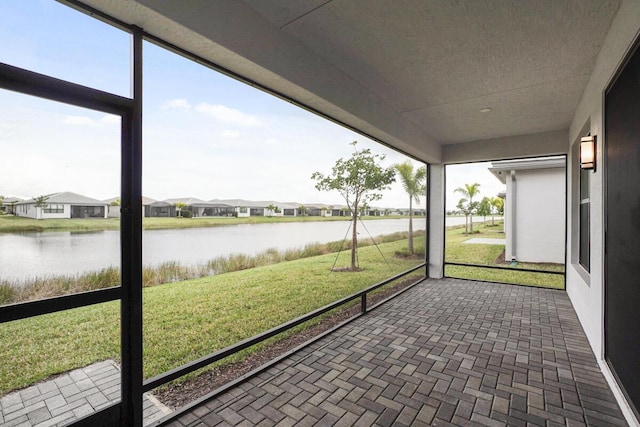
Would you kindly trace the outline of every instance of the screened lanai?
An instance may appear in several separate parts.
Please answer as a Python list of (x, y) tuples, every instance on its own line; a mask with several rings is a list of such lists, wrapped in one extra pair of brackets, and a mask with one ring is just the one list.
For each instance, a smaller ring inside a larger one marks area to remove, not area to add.
[[(115, 139), (108, 143), (121, 150), (113, 168), (118, 170), (122, 211), (120, 226), (120, 287), (0, 307), (3, 325), (55, 312), (119, 299), (121, 400), (77, 422), (89, 425), (143, 425), (143, 393), (219, 358), (215, 352), (150, 378), (144, 376), (142, 265), (142, 224), (143, 134), (143, 50), (160, 49), (268, 93), (428, 166), (424, 258), (376, 283), (382, 285), (399, 278), (396, 274), (417, 272), (427, 278), (386, 304), (369, 311), (366, 293), (351, 298), (362, 303), (361, 317), (231, 389), (201, 401), (161, 421), (172, 425), (301, 424), (398, 425), (451, 423), (564, 425), (568, 423), (637, 425), (640, 400), (638, 289), (636, 206), (638, 139), (639, 59), (640, 5), (632, 0), (604, 0), (537, 2), (370, 2), (363, 0), (294, 2), (290, 1), (158, 1), (76, 0), (59, 2), (103, 22), (123, 37), (122, 56), (132, 53), (131, 70), (119, 92), (105, 90), (90, 78), (71, 82), (63, 75), (44, 75), (34, 66), (1, 61), (0, 86), (4, 90), (112, 115), (108, 122), (92, 121), (94, 127), (115, 125)], [(566, 155), (565, 290), (543, 290), (445, 278), (445, 165)], [(168, 120), (191, 107), (206, 115), (230, 113), (213, 105), (188, 104), (175, 99), (157, 112)], [(190, 151), (188, 141), (176, 137), (168, 156)], [(594, 153), (592, 164), (580, 163), (589, 146)], [(247, 170), (264, 166), (236, 166), (236, 180)], [(309, 142), (307, 150), (320, 148), (321, 143)], [(211, 143), (211, 153), (222, 149), (220, 144)], [(264, 328), (267, 338), (280, 333)], [(224, 133), (235, 144), (235, 132)], [(207, 199), (240, 197), (213, 195)], [(194, 167), (185, 161), (184, 172)]]

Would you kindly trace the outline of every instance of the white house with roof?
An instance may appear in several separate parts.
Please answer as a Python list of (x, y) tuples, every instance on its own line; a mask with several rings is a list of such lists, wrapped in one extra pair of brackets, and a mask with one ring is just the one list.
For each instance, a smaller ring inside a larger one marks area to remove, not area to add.
[[(229, 208), (229, 206), (202, 200), (197, 198), (190, 197), (188, 198), (178, 198), (166, 199), (162, 205), (155, 205), (158, 207), (168, 207), (164, 204), (168, 204), (175, 207), (177, 203), (181, 203), (185, 205), (181, 210), (187, 210), (191, 212), (193, 217), (220, 216), (220, 211)], [(176, 208), (176, 215), (178, 212)]]
[[(170, 215), (171, 205), (164, 202), (159, 202), (151, 198), (142, 196), (143, 216), (145, 217), (158, 216), (175, 216), (175, 211), (173, 215)], [(113, 197), (103, 201), (108, 204), (108, 218), (120, 218), (121, 216), (120, 197)], [(173, 208), (174, 212), (175, 208)]]
[(22, 199), (15, 197), (5, 197), (1, 199), (0, 198), (1, 203), (0, 208), (0, 213), (8, 214), (11, 215), (15, 214), (15, 208), (17, 203), (21, 201), (22, 201)]
[(271, 200), (267, 201), (255, 201), (240, 199), (223, 199), (225, 200), (213, 199), (211, 202), (232, 208), (234, 216), (240, 217), (259, 216), (295, 216), (295, 209), (298, 207), (294, 204), (288, 203), (283, 203)]
[(44, 206), (40, 207), (36, 206), (37, 202), (36, 198), (31, 199), (18, 202), (15, 205), (15, 214), (19, 216), (37, 219), (63, 219), (86, 218), (107, 218), (108, 212), (108, 203), (72, 192), (61, 192), (51, 194), (44, 196)]
[(492, 166), (489, 170), (506, 186), (504, 210), (505, 226), (505, 260), (538, 263), (565, 263), (565, 216), (566, 194), (565, 186), (566, 176), (566, 162), (564, 156), (498, 161), (492, 162)]
[(298, 209), (300, 205), (299, 203), (291, 202), (286, 202), (284, 203), (279, 203), (278, 205), (282, 210), (283, 216), (297, 216), (298, 212)]

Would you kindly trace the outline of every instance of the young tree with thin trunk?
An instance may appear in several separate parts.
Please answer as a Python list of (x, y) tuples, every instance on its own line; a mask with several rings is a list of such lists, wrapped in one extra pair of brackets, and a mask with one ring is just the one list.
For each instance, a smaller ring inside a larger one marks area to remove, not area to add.
[(486, 224), (486, 216), (491, 215), (492, 209), (490, 198), (486, 197), (483, 197), (483, 198), (480, 202), (477, 209), (477, 214), (481, 216), (483, 216), (483, 223)]
[(426, 175), (427, 171), (426, 166), (421, 166), (414, 171), (413, 165), (408, 161), (401, 164), (395, 164), (394, 167), (399, 175), (403, 187), (409, 196), (409, 226), (408, 249), (410, 255), (414, 255), (415, 251), (414, 249), (413, 230), (412, 222), (413, 218), (413, 202), (420, 203), (420, 196), (426, 193)]
[(41, 219), (42, 213), (42, 209), (47, 206), (46, 202), (48, 198), (48, 196), (41, 195), (41, 196), (36, 197), (34, 198), (36, 211), (36, 219)]
[(465, 216), (465, 234), (468, 234), (468, 214), (469, 216), (467, 209), (467, 199), (463, 198), (461, 198), (458, 203), (457, 207)]
[(355, 150), (350, 158), (346, 160), (340, 158), (334, 165), (330, 174), (325, 175), (319, 172), (313, 173), (311, 177), (316, 183), (316, 188), (320, 191), (337, 191), (344, 199), (349, 210), (353, 211), (352, 221), (351, 270), (358, 269), (356, 253), (357, 253), (357, 227), (358, 213), (362, 207), (373, 201), (379, 200), (383, 197), (380, 192), (387, 189), (389, 185), (395, 181), (395, 172), (392, 167), (384, 168), (378, 164), (386, 157), (384, 155), (372, 154), (369, 149), (358, 150), (356, 146), (357, 140), (352, 143)]

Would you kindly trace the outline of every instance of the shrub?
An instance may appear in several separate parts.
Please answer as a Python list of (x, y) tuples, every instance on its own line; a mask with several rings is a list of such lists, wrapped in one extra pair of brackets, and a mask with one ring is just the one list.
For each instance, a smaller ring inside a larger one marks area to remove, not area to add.
[(180, 215), (184, 218), (192, 218), (192, 212), (188, 210), (181, 210)]
[(14, 302), (16, 291), (14, 287), (7, 283), (0, 283), (0, 305), (7, 304)]
[[(417, 258), (424, 258), (425, 254), (425, 251), (424, 246), (416, 246), (414, 249), (414, 254), (413, 256)], [(410, 256), (408, 248), (403, 248), (400, 250), (398, 250), (394, 253), (396, 257), (405, 258), (412, 257)]]

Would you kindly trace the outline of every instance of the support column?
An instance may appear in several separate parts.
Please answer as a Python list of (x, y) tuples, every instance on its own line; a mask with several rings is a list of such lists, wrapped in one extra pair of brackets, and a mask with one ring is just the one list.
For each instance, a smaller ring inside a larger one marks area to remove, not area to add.
[(429, 234), (428, 273), (430, 278), (442, 278), (444, 275), (444, 239), (445, 235), (444, 231), (445, 225), (445, 176), (444, 172), (445, 168), (443, 164), (430, 164), (430, 180), (428, 189), (429, 195), (429, 203), (430, 215), (428, 227), (429, 227)]
[(516, 217), (516, 174), (513, 170), (507, 174), (506, 181), (506, 194), (504, 206), (504, 221), (505, 243), (505, 260), (508, 262), (516, 259), (516, 250), (515, 246), (516, 242), (516, 234), (515, 236), (516, 227), (515, 223)]

